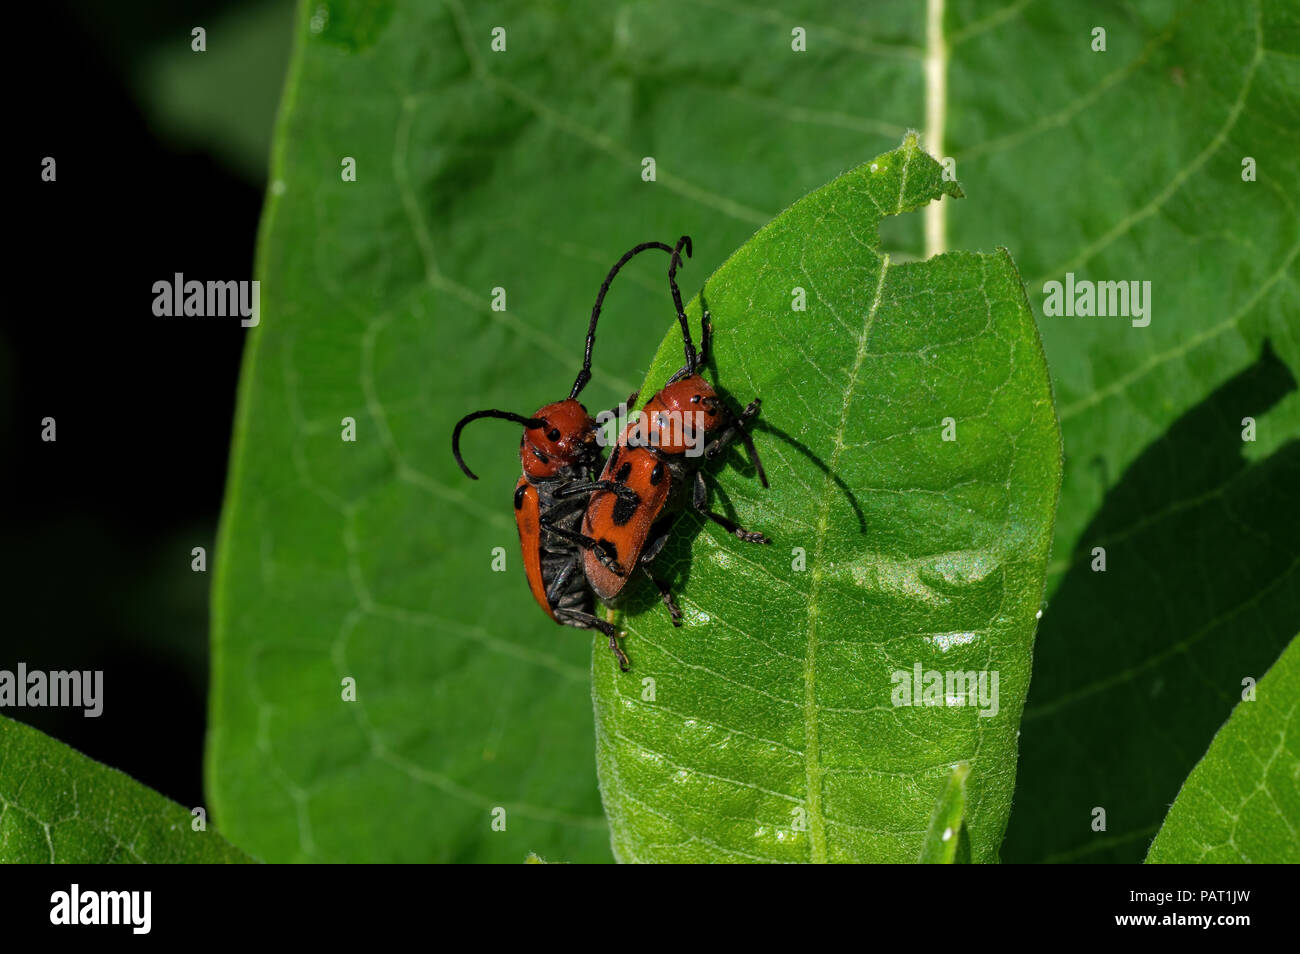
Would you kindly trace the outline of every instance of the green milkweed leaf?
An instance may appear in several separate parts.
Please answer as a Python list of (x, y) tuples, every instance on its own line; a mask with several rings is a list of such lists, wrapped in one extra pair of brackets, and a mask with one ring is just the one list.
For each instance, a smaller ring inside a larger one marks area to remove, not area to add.
[[(587, 639), (541, 618), (518, 577), (489, 570), (493, 547), (515, 554), (506, 501), (515, 468), (504, 433), (470, 432), (466, 451), (484, 479), (468, 486), (446, 454), (446, 436), (461, 413), (489, 405), (526, 412), (568, 390), (590, 298), (612, 259), (636, 242), (692, 234), (696, 253), (682, 274), (689, 290), (788, 202), (890, 146), (929, 109), (926, 149), (952, 157), (973, 202), (945, 203), (950, 248), (1012, 248), (1039, 316), (1069, 454), (1021, 752), (1020, 791), (1003, 858), (1137, 860), (1181, 783), (1230, 709), (1239, 676), (1263, 669), (1295, 631), (1300, 513), (1287, 489), (1299, 472), (1295, 258), (1300, 245), (1292, 182), (1300, 117), (1296, 10), (1281, 0), (1222, 6), (1190, 0), (1140, 9), (1129, 3), (952, 2), (927, 26), (924, 5), (806, 5), (790, 13), (715, 0), (703, 4), (585, 3), (556, 12), (538, 4), (316, 0), (301, 4), (259, 255), (264, 317), (246, 358), (214, 603), (214, 673), (208, 789), (223, 825), (267, 859), (516, 861), (530, 851), (574, 861), (609, 859), (585, 699)], [(622, 273), (603, 321), (588, 405), (605, 408), (628, 394), (670, 323), (660, 266), (635, 262)], [(1043, 284), (1072, 272), (1083, 279), (1152, 281), (1153, 321), (1043, 316)], [(882, 245), (898, 263), (922, 253), (920, 215), (887, 218)], [(1113, 834), (1098, 840), (1087, 824), (1095, 805), (1109, 808)], [(341, 705), (337, 682), (356, 674), (360, 706)], [(357, 443), (338, 441), (343, 416), (358, 421)], [(1257, 419), (1258, 442), (1241, 442), (1242, 418)], [(357, 159), (357, 182), (339, 180), (343, 157)], [(1089, 568), (1099, 544), (1111, 559), (1105, 575)], [(490, 51), (496, 26), (509, 31), (508, 52)], [(492, 288), (508, 289), (507, 311), (491, 311)], [(806, 51), (790, 48), (795, 23), (807, 29)], [(721, 382), (749, 397), (725, 361)], [(509, 815), (505, 832), (490, 827), (495, 807)], [(1106, 51), (1091, 49), (1096, 27), (1107, 29)]]
[(954, 768), (935, 805), (919, 860), (923, 863), (952, 863), (969, 861), (969, 844), (965, 834), (964, 821), (966, 790), (966, 783), (970, 770), (969, 763), (959, 763)]
[(1150, 847), (1146, 860), (1150, 863), (1300, 863), (1300, 639), (1296, 639), (1256, 685), (1254, 698), (1240, 702), (1189, 776)]
[(0, 715), (0, 863), (244, 863), (254, 861), (210, 828), (196, 832), (191, 812), (118, 771), (102, 765), (26, 725)]
[[(577, 371), (590, 304), (607, 269), (623, 250), (648, 239), (693, 235), (696, 254), (682, 274), (691, 289), (783, 205), (867, 156), (896, 145), (921, 103), (913, 51), (842, 57), (790, 77), (786, 55), (756, 59), (753, 50), (788, 50), (788, 31), (743, 11), (714, 6), (691, 10), (693, 40), (652, 5), (592, 3), (556, 12), (536, 5), (315, 0), (299, 5), (294, 51), (278, 120), (257, 262), (263, 316), (246, 349), (214, 580), (211, 701), (206, 783), (214, 815), (234, 840), (268, 860), (515, 862), (529, 852), (573, 862), (611, 860), (597, 785), (589, 691), (590, 637), (542, 617), (523, 583), (509, 501), (518, 470), (512, 432), (487, 425), (466, 432), (465, 454), (483, 480), (471, 485), (452, 463), (447, 440), (458, 417), (480, 407), (527, 412), (566, 393)], [(641, 258), (625, 267), (606, 302), (587, 405), (608, 408), (633, 390), (672, 321), (661, 261)], [(877, 119), (802, 114), (776, 96), (822, 97), (832, 75), (837, 96), (875, 103)], [(660, 81), (688, 62), (706, 62), (720, 85), (706, 90)], [(783, 116), (796, 132), (776, 151), (758, 145)], [(889, 10), (886, 31), (906, 32), (909, 15)], [(491, 52), (492, 29), (508, 28), (508, 52)], [(356, 678), (356, 703), (341, 700), (343, 678)], [(356, 442), (340, 440), (344, 416), (356, 421)], [(356, 159), (356, 182), (340, 177), (347, 157)], [(657, 158), (657, 178), (643, 179), (645, 157)], [(508, 293), (504, 312), (491, 307), (498, 286)], [(497, 547), (507, 560), (506, 573), (491, 570)]]
[[(634, 672), (626, 675), (598, 649), (594, 665), (599, 775), (617, 858), (627, 861), (914, 861), (920, 856), (934, 805), (958, 760), (970, 762), (965, 815), (972, 861), (995, 860), (1011, 803), (1018, 733), (1060, 474), (1061, 452), (1046, 367), (1018, 274), (1008, 254), (953, 252), (922, 262), (895, 263), (879, 249), (879, 222), (959, 191), (910, 135), (903, 144), (800, 200), (744, 245), (706, 282), (702, 295), (713, 318), (716, 379), (741, 404), (756, 396), (764, 401), (756, 436), (772, 489), (726, 472), (715, 483), (741, 523), (774, 539), (770, 548), (747, 544), (695, 516), (687, 517), (654, 571), (676, 580), (686, 625), (675, 629), (664, 610), (635, 614), (625, 622)], [(996, 679), (997, 701), (985, 707), (942, 703), (953, 694), (952, 673)], [(682, 363), (680, 337), (670, 333), (642, 389), (650, 394)], [(937, 673), (944, 682), (932, 705), (898, 706), (898, 692), (914, 682)]]
[[(1182, 783), (1238, 699), (1241, 677), (1267, 669), (1293, 636), (1300, 613), (1300, 504), (1291, 488), (1300, 481), (1299, 286), (1294, 280), (1300, 233), (1294, 187), (1300, 131), (1300, 14), (1291, 2), (1206, 3), (1191, 0), (1151, 8), (1122, 3), (1017, 5), (1010, 18), (953, 25), (946, 141), (965, 188), (991, 198), (985, 215), (951, 214), (951, 241), (960, 248), (1011, 241), (1036, 312), (1052, 375), (1067, 457), (1044, 612), (1022, 732), (1017, 800), (1003, 853), (1004, 861), (1138, 862)], [(1046, 315), (1047, 282), (1146, 282), (1146, 315)], [(1097, 807), (1108, 813), (1105, 834), (1091, 829)], [(1033, 81), (1006, 83), (1002, 63)], [(1092, 49), (1095, 29), (1105, 29), (1105, 52)]]

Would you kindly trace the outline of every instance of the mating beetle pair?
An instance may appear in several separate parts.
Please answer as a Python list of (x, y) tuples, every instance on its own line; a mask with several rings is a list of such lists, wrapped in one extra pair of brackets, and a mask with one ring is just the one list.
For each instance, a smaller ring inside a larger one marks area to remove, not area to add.
[[(594, 614), (594, 597), (611, 606), (620, 603), (633, 572), (639, 569), (654, 582), (677, 627), (682, 616), (667, 585), (647, 568), (666, 543), (677, 516), (688, 506), (747, 542), (768, 543), (769, 539), (707, 509), (707, 487), (701, 467), (738, 438), (745, 444), (764, 488), (768, 482), (745, 425), (758, 414), (761, 402), (757, 399), (736, 416), (696, 370), (706, 359), (711, 330), (706, 311), (699, 355), (693, 345), (675, 276), (683, 253), (691, 256), (691, 239), (683, 235), (674, 248), (658, 242), (642, 243), (624, 254), (605, 277), (592, 310), (583, 364), (567, 399), (541, 407), (531, 418), (494, 408), (471, 413), (457, 422), (452, 439), (453, 454), (466, 476), (477, 479), (462, 459), (458, 442), (466, 424), (483, 416), (508, 420), (525, 427), (519, 448), (523, 471), (515, 491), (514, 502), (526, 577), (535, 600), (556, 623), (603, 632), (624, 671), (630, 666), (618, 642), (619, 630)], [(590, 378), (595, 332), (603, 301), (616, 274), (633, 257), (649, 248), (670, 252), (669, 284), (683, 336), (685, 363), (623, 431), (606, 463), (598, 437), (598, 425), (577, 398)]]

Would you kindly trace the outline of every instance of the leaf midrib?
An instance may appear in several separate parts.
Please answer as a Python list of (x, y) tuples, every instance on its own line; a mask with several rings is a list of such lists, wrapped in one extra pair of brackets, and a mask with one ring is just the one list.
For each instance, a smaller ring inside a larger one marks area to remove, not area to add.
[[(882, 299), (882, 292), (890, 261), (888, 254), (881, 256), (881, 269), (872, 304), (863, 324), (842, 405), (840, 417), (834, 433), (834, 447), (824, 481), (815, 536), (811, 589), (808, 604), (808, 618), (804, 675), (805, 756), (806, 802), (809, 818), (810, 862), (825, 863), (827, 853), (824, 818), (821, 801), (821, 789), (824, 770), (820, 760), (816, 692), (816, 671), (818, 598), (824, 573), (821, 559), (828, 527), (830, 502), (834, 487), (830, 475), (838, 472), (839, 459), (844, 448), (844, 434), (861, 367), (865, 359), (870, 332)], [(906, 162), (901, 177), (906, 183)]]

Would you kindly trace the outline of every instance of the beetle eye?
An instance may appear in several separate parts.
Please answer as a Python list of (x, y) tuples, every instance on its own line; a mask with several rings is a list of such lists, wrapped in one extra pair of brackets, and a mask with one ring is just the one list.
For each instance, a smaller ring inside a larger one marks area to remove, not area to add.
[(548, 439), (552, 441), (558, 441), (561, 437), (560, 429), (552, 428), (547, 434)]

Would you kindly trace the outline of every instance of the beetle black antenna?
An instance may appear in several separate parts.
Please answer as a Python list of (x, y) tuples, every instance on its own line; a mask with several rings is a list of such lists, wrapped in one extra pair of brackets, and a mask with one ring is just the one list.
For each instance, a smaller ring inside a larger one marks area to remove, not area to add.
[(679, 322), (682, 329), (686, 362), (685, 371), (688, 376), (696, 371), (697, 358), (695, 349), (691, 339), (687, 317), (684, 310), (680, 292), (676, 280), (676, 272), (681, 262), (681, 254), (684, 249), (687, 258), (692, 256), (692, 243), (689, 236), (683, 235), (679, 239), (672, 253), (668, 275), (670, 287)]
[(537, 418), (528, 418), (511, 412), (494, 409), (486, 409), (469, 414), (464, 417), (456, 424), (452, 438), (452, 451), (457, 463), (465, 474), (473, 480), (479, 479), (469, 468), (462, 458), (459, 446), (461, 432), (468, 423), (481, 418), (495, 418), (510, 421), (531, 429), (538, 427), (545, 426), (545, 420)]
[(639, 244), (624, 254), (611, 268), (599, 290), (592, 312), (586, 339), (584, 361), (570, 394), (570, 399), (576, 399), (591, 378), (592, 354), (596, 327), (604, 299), (616, 275), (629, 260), (638, 254), (649, 249), (659, 249), (673, 254), (674, 249), (664, 243), (651, 241)]

